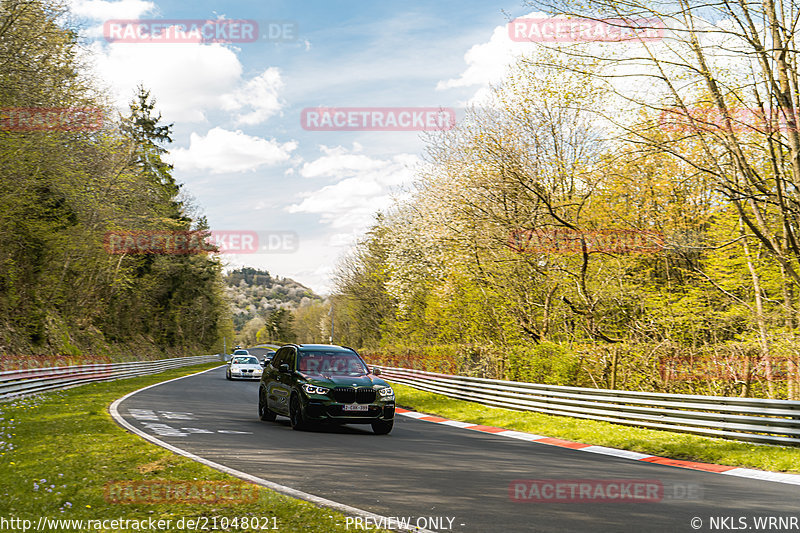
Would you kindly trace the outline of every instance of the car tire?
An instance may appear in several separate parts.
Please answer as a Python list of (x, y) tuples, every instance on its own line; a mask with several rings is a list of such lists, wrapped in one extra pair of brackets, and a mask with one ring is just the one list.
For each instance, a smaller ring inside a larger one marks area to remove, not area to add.
[(376, 435), (384, 435), (390, 433), (393, 428), (393, 419), (388, 421), (376, 421), (371, 424), (373, 431)]
[(297, 394), (293, 394), (290, 399), (289, 416), (291, 425), (294, 430), (302, 430), (307, 428), (307, 423), (304, 418), (299, 398)]
[(259, 392), (259, 398), (258, 411), (260, 420), (265, 421), (276, 421), (276, 413), (270, 410), (267, 404), (266, 398), (264, 396), (262, 392)]
[(230, 370), (227, 370), (226, 373), (226, 379), (228, 380), (232, 380), (231, 373), (230, 375)]

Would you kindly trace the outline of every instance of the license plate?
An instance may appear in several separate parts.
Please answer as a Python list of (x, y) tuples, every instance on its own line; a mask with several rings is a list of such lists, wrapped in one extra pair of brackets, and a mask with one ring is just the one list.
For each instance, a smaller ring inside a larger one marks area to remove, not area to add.
[(347, 404), (349, 405), (343, 405), (342, 407), (343, 411), (348, 411), (363, 412), (368, 411), (369, 407), (368, 405)]

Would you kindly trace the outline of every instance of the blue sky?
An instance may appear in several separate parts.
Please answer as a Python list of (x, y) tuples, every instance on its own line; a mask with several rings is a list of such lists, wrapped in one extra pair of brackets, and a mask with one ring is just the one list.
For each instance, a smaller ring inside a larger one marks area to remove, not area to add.
[[(459, 2), (213, 2), (71, 0), (73, 12), (84, 28), (87, 56), (113, 101), (122, 108), (139, 82), (152, 90), (165, 121), (175, 123), (171, 160), (175, 166), (175, 176), (215, 230), (288, 230), (297, 232), (300, 246), (295, 253), (224, 255), (230, 266), (248, 265), (293, 278), (324, 294), (330, 290), (330, 274), (338, 259), (367, 228), (375, 211), (389, 207), (392, 197), (408, 187), (425, 150), (419, 132), (376, 132), (306, 131), (301, 127), (300, 112), (307, 107), (460, 107), (480, 97), (490, 83), (499, 82), (505, 67), (531, 43), (511, 43), (506, 34), (507, 19), (532, 12), (519, 3)], [(228, 44), (152, 43), (108, 43), (102, 36), (102, 22), (112, 19), (211, 19), (218, 18), (296, 22), (296, 41)]]

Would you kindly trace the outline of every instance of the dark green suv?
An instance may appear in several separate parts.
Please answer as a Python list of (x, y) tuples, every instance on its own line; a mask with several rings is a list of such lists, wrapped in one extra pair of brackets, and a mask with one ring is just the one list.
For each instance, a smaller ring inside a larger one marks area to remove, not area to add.
[(388, 434), (393, 426), (395, 407), (395, 398), (393, 390), (386, 382), (370, 371), (366, 363), (353, 349), (334, 345), (292, 344), (281, 347), (263, 371), (259, 389), (259, 415), (262, 420), (273, 421), (277, 415), (288, 416), (294, 429), (302, 429), (315, 422), (326, 422), (344, 424), (370, 424), (375, 434)]

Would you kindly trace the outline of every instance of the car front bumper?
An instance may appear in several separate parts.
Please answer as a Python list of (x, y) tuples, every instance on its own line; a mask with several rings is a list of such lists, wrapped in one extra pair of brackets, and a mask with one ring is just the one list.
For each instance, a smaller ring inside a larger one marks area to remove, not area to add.
[(234, 371), (233, 370), (230, 372), (231, 378), (238, 379), (247, 379), (260, 380), (262, 376), (262, 372), (258, 372)]
[(376, 402), (371, 404), (357, 404), (361, 407), (365, 406), (366, 410), (355, 411), (347, 410), (346, 406), (354, 404), (344, 404), (329, 400), (314, 398), (304, 398), (303, 412), (305, 418), (312, 421), (321, 422), (356, 424), (361, 423), (367, 424), (379, 421), (392, 421), (395, 413), (395, 401)]

